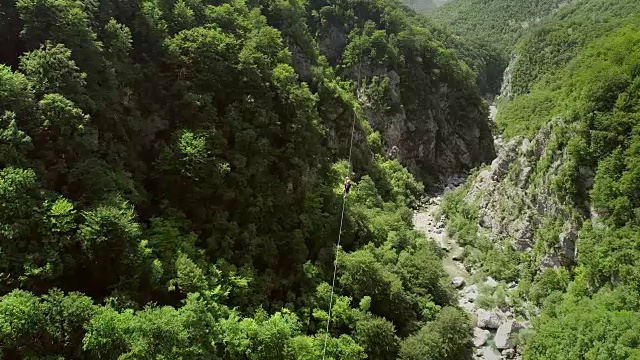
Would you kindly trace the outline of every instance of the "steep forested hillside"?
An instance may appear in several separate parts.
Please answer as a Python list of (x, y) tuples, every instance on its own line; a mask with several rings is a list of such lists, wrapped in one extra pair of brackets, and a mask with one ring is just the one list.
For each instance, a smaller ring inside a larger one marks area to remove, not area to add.
[(514, 52), (514, 56), (505, 86), (506, 97), (529, 92), (533, 84), (542, 78), (562, 69), (575, 57), (584, 46), (607, 33), (629, 23), (637, 23), (637, 17), (640, 10), (640, 4), (636, 2), (620, 1), (612, 1), (605, 3), (597, 1), (588, 1), (582, 0), (574, 6), (567, 6), (561, 9), (548, 20), (540, 26), (535, 28), (517, 43)]
[(487, 98), (491, 98), (500, 93), (502, 82), (503, 73), (508, 63), (506, 57), (493, 45), (484, 41), (475, 39), (471, 37), (460, 36), (456, 35), (446, 27), (432, 21), (427, 21), (428, 26), (433, 29), (435, 35), (438, 40), (447, 47), (453, 49), (459, 59), (463, 62), (472, 70), (476, 77), (476, 84), (479, 92)]
[[(441, 251), (411, 228), (411, 210), (425, 188), (400, 162), (428, 181), (476, 166), (493, 157), (493, 148), (486, 118), (487, 108), (475, 87), (473, 73), (436, 39), (436, 32), (396, 2), (141, 0), (19, 0), (0, 3), (0, 311), (0, 357), (63, 359), (321, 359), (342, 200), (341, 183), (348, 174), (356, 182), (347, 200), (326, 359), (462, 359), (470, 355), (471, 330), (467, 316), (456, 307), (452, 290), (440, 264)], [(352, 173), (347, 172), (351, 123), (355, 121)]]
[(495, 46), (505, 55), (509, 53), (511, 48), (522, 34), (560, 6), (571, 1), (564, 0), (452, 0), (439, 8), (430, 15), (433, 19), (445, 25), (452, 31), (462, 36), (482, 41)]
[(432, 11), (439, 5), (433, 0), (405, 0), (405, 4), (407, 5), (416, 11), (420, 13), (427, 13)]
[(533, 319), (534, 331), (519, 339), (524, 348), (524, 359), (634, 359), (640, 357), (640, 297), (637, 265), (640, 258), (639, 238), (640, 230), (638, 197), (640, 180), (638, 176), (640, 107), (640, 4), (623, 0), (582, 0), (566, 6), (523, 37), (515, 47), (515, 60), (506, 73), (510, 92), (499, 104), (497, 126), (505, 138), (496, 160), (489, 166), (478, 169), (461, 190), (448, 196), (443, 207), (450, 222), (449, 229), (466, 247), (465, 262), (504, 282), (517, 281), (517, 289), (495, 301), (513, 305), (521, 315)]
[(438, 7), (448, 2), (450, 0), (405, 0), (404, 3), (416, 11), (420, 13), (428, 13), (432, 11)]
[(512, 49), (517, 40), (540, 23), (548, 15), (570, 1), (564, 0), (512, 0), (508, 1), (498, 0), (452, 0), (429, 13), (429, 18), (436, 24), (446, 29), (447, 33), (444, 39), (454, 39), (443, 42), (457, 50), (458, 56), (466, 62), (474, 71), (477, 75), (477, 83), (482, 94), (493, 96), (499, 94), (504, 70), (507, 66)]
[(404, 3), (416, 11), (420, 13), (428, 13), (434, 10), (439, 6), (445, 4), (450, 0), (405, 0)]

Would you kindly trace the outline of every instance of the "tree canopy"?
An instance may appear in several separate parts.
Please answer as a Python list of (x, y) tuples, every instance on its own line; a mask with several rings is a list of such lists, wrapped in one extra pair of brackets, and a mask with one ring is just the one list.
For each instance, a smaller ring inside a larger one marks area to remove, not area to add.
[[(448, 350), (463, 354), (470, 338), (466, 317), (450, 309), (455, 300), (439, 260), (442, 254), (411, 226), (411, 210), (425, 189), (399, 162), (385, 158), (380, 134), (371, 129), (356, 98), (355, 89), (375, 84), (371, 77), (357, 83), (353, 66), (389, 66), (401, 72), (404, 79), (419, 74), (425, 87), (406, 100), (415, 107), (444, 103), (436, 88), (448, 86), (460, 92), (444, 116), (479, 119), (481, 101), (468, 68), (437, 40), (423, 20), (393, 0), (379, 2), (146, 0), (17, 0), (0, 5), (0, 229), (0, 358), (140, 359), (318, 359), (322, 351), (342, 197), (340, 183), (350, 174), (356, 183), (347, 201), (342, 247), (338, 251), (340, 265), (327, 346), (328, 359), (396, 359), (401, 352), (438, 354), (439, 349), (412, 349), (413, 336), (443, 336), (443, 326), (458, 328)], [(336, 26), (349, 35), (335, 58), (321, 44)], [(347, 174), (351, 120), (356, 119), (351, 173)]]

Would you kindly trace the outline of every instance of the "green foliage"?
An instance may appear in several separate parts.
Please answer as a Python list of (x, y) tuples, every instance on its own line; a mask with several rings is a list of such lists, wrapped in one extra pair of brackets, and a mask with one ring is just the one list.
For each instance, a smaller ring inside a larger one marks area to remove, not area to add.
[(386, 266), (375, 258), (375, 255), (370, 249), (357, 251), (340, 258), (342, 273), (339, 279), (339, 284), (350, 294), (356, 298), (375, 295), (372, 299), (371, 310), (374, 314), (378, 314), (392, 320), (394, 324), (406, 332), (406, 327), (411, 326), (410, 321), (416, 318), (415, 309), (403, 288), (403, 284), (399, 276)]
[(446, 25), (460, 35), (496, 45), (503, 54), (507, 53), (526, 29), (539, 19), (543, 18), (561, 5), (564, 1), (558, 0), (544, 0), (538, 1), (518, 0), (494, 1), (488, 2), (481, 0), (456, 0), (448, 2), (430, 14), (435, 20)]
[(26, 165), (27, 162), (26, 157), (29, 150), (32, 150), (33, 146), (31, 139), (26, 133), (18, 128), (14, 112), (5, 112), (0, 118), (0, 141), (2, 141), (0, 148), (0, 164), (4, 167)]
[[(3, 64), (0, 64), (0, 110), (4, 112), (11, 110), (19, 117), (29, 115), (30, 107), (33, 106), (34, 95), (30, 84), (25, 75), (18, 72), (12, 72), (11, 68)], [(28, 124), (28, 119), (19, 118), (20, 125)]]
[(471, 255), (464, 261), (469, 261), (475, 265), (481, 267), (483, 273), (494, 278), (499, 280), (510, 281), (516, 280), (519, 275), (519, 254), (509, 246), (503, 246), (491, 242), (486, 236), (482, 236), (471, 251)]
[(465, 199), (466, 193), (464, 187), (453, 192), (448, 192), (444, 197), (441, 207), (441, 211), (448, 221), (447, 226), (447, 233), (458, 241), (462, 246), (473, 245), (476, 243), (478, 236), (478, 210), (476, 205), (468, 203)]
[(0, 305), (0, 317), (5, 325), (0, 333), (0, 337), (3, 341), (0, 350), (12, 349), (18, 357), (42, 357), (56, 355), (73, 358), (79, 357), (82, 352), (81, 343), (85, 333), (84, 326), (94, 315), (97, 310), (90, 298), (77, 293), (73, 293), (66, 295), (59, 291), (52, 291), (48, 294), (38, 298), (27, 292), (15, 290), (1, 298)]
[(637, 227), (628, 226), (616, 229), (608, 228), (603, 229), (586, 226), (579, 240), (580, 251), (579, 256), (579, 263), (585, 265), (585, 277), (590, 285), (597, 288), (610, 284), (615, 285), (620, 283), (635, 286), (640, 283), (640, 275), (635, 264), (640, 253), (637, 245), (639, 233)]
[[(397, 161), (383, 159), (385, 133), (371, 129), (355, 94), (356, 87), (370, 89), (374, 107), (392, 112), (407, 108), (413, 120), (435, 106), (443, 106), (437, 121), (481, 121), (486, 112), (474, 87), (472, 72), (431, 35), (428, 24), (393, 0), (378, 2), (235, 1), (214, 3), (200, 0), (82, 1), (74, 0), (18, 0), (0, 7), (0, 172), (0, 358), (147, 359), (317, 359), (322, 355), (335, 248), (343, 200), (345, 205), (337, 283), (327, 344), (328, 359), (397, 359), (401, 341), (427, 322), (436, 320), (454, 300), (436, 248), (411, 227), (412, 211), (425, 187)], [(397, 72), (407, 104), (399, 104), (391, 78), (383, 77), (353, 85), (354, 69), (370, 65)], [(343, 28), (348, 37), (334, 60), (320, 55), (330, 25)], [(342, 198), (342, 183), (347, 175), (353, 179), (352, 193)], [(469, 344), (454, 341), (446, 351), (461, 351)], [(356, 120), (353, 149), (349, 148), (352, 120)], [(345, 163), (350, 150), (352, 163)]]
[(366, 317), (356, 323), (355, 338), (356, 342), (362, 345), (369, 358), (382, 359), (387, 359), (391, 360), (396, 358), (398, 352), (399, 340), (395, 334), (395, 329), (392, 323), (382, 318), (374, 317)]
[(456, 34), (455, 28), (451, 28), (445, 24), (437, 20), (428, 19), (424, 22), (428, 24), (433, 37), (438, 41), (448, 48), (453, 50), (457, 58), (472, 70), (475, 75), (475, 81), (480, 94), (487, 96), (492, 96), (499, 93), (504, 70), (508, 62), (504, 54), (492, 43), (486, 42), (484, 38), (478, 39), (474, 38), (476, 33), (459, 35), (461, 34)]
[(344, 51), (342, 62), (345, 67), (350, 67), (360, 63), (365, 62), (377, 66), (394, 66), (398, 59), (398, 50), (395, 36), (390, 36), (383, 30), (376, 30), (376, 24), (372, 21), (367, 21), (359, 34), (359, 29), (351, 33), (348, 44)]
[(546, 254), (548, 250), (552, 249), (558, 242), (559, 236), (562, 230), (563, 224), (561, 220), (557, 219), (553, 219), (545, 218), (544, 220), (537, 229), (534, 237), (536, 248), (539, 254)]
[[(547, 193), (560, 201), (559, 211), (572, 222), (584, 223), (577, 240), (578, 259), (575, 267), (540, 270), (535, 260), (558, 245), (560, 234), (566, 229), (564, 221), (546, 215), (537, 227), (535, 238), (535, 254), (513, 259), (521, 278), (518, 293), (544, 310), (535, 324), (535, 333), (526, 337), (524, 359), (635, 358), (639, 356), (635, 324), (638, 310), (637, 292), (639, 277), (634, 265), (638, 262), (637, 232), (638, 221), (637, 134), (638, 109), (636, 101), (638, 74), (638, 43), (637, 19), (640, 9), (635, 2), (587, 0), (566, 5), (523, 38), (516, 47), (517, 57), (514, 64), (511, 84), (515, 98), (501, 102), (497, 122), (505, 137), (520, 136), (548, 140), (534, 173), (530, 191)], [(591, 184), (590, 169), (597, 173)], [(590, 206), (592, 217), (585, 215)]]
[(410, 207), (415, 206), (424, 190), (423, 185), (414, 178), (409, 171), (405, 168), (397, 161), (393, 160), (389, 160), (382, 163), (380, 167), (384, 176), (389, 182), (391, 187), (389, 195), (392, 197), (392, 201)]
[(29, 287), (34, 286), (42, 288), (44, 279), (58, 275), (61, 269), (65, 246), (63, 241), (59, 242), (53, 233), (51, 238), (42, 236), (49, 227), (48, 220), (55, 221), (56, 215), (63, 213), (65, 209), (60, 209), (55, 203), (51, 213), (47, 214), (48, 207), (43, 195), (41, 186), (34, 171), (10, 167), (0, 171), (0, 241), (2, 253), (6, 260), (0, 266), (0, 272), (3, 276), (0, 287), (5, 293), (20, 285)]
[(565, 269), (546, 269), (541, 273), (540, 273), (536, 279), (534, 284), (529, 291), (529, 298), (539, 305), (542, 305), (545, 299), (555, 292), (564, 292), (571, 281), (570, 273)]
[(406, 0), (405, 4), (420, 13), (427, 13), (434, 10), (438, 5), (439, 0), (437, 2), (433, 0)]
[(35, 94), (39, 97), (48, 93), (58, 93), (66, 95), (77, 95), (83, 92), (86, 82), (86, 74), (81, 72), (74, 61), (71, 57), (71, 51), (62, 44), (53, 44), (49, 42), (37, 49), (21, 57), (20, 69), (25, 75), (30, 83), (33, 84)]
[[(592, 130), (610, 132), (614, 129), (624, 131), (624, 127), (629, 115), (626, 109), (616, 109), (617, 98), (622, 94), (634, 91), (632, 84), (636, 76), (634, 62), (637, 40), (635, 26), (621, 24), (617, 30), (590, 42), (567, 65), (556, 72), (550, 72), (532, 85), (530, 91), (501, 106), (497, 123), (508, 137), (520, 134), (531, 136), (544, 124), (556, 116), (571, 118), (578, 117)], [(633, 24), (632, 19), (627, 22)]]
[[(399, 110), (396, 103), (392, 101), (393, 92), (392, 91), (389, 78), (385, 76), (381, 78), (373, 77), (367, 88), (367, 95), (370, 99), (371, 104), (375, 107), (374, 110), (383, 113), (391, 113), (396, 112)], [(382, 153), (381, 148), (376, 153)]]
[(449, 360), (458, 359), (463, 360), (472, 358), (471, 348), (469, 345), (472, 340), (473, 329), (470, 324), (467, 314), (461, 309), (446, 307), (440, 313), (434, 321), (428, 323), (415, 334), (409, 337), (402, 342), (400, 352), (400, 359), (406, 360), (431, 359), (438, 359)]
[(615, 30), (626, 23), (633, 21), (632, 17), (637, 16), (640, 9), (637, 3), (620, 0), (607, 1), (599, 0), (586, 0), (576, 4), (569, 4), (561, 8), (540, 26), (536, 27), (522, 38), (516, 46), (516, 51), (519, 55), (513, 66), (512, 87), (515, 94), (524, 94), (531, 90), (536, 81), (560, 70), (572, 60), (587, 45), (595, 39)]
[(640, 356), (638, 347), (639, 321), (637, 292), (629, 288), (621, 287), (616, 290), (603, 289), (592, 298), (576, 298), (567, 294), (559, 305), (543, 312), (537, 323), (535, 336), (526, 343), (525, 359), (580, 359), (584, 358), (595, 359), (603, 358), (614, 359), (633, 359)]
[(484, 309), (504, 308), (508, 306), (506, 295), (506, 284), (503, 282), (499, 282), (497, 286), (493, 287), (488, 285), (482, 284), (479, 287), (479, 294), (475, 302), (480, 307)]

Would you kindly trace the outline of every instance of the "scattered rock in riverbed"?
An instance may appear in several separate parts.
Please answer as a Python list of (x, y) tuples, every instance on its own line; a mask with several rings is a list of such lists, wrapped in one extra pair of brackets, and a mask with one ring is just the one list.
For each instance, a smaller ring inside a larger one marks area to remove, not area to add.
[(475, 328), (474, 329), (474, 338), (473, 342), (475, 347), (480, 347), (484, 345), (487, 341), (490, 335), (490, 331), (486, 330), (477, 327)]
[(490, 287), (496, 287), (498, 284), (498, 282), (494, 279), (491, 277), (487, 277), (486, 282), (485, 280), (484, 284)]
[(513, 349), (506, 349), (502, 351), (502, 356), (507, 359), (511, 359), (515, 358), (516, 354), (515, 350)]
[(483, 348), (482, 357), (482, 359), (487, 360), (500, 360), (500, 355), (493, 349), (487, 346)]
[(459, 306), (464, 309), (469, 313), (474, 314), (475, 310), (475, 305), (474, 303), (479, 293), (477, 285), (473, 284), (475, 285), (466, 286), (461, 290), (459, 290)]
[[(527, 325), (523, 323), (518, 323), (513, 320), (512, 308), (492, 309), (494, 310), (477, 309), (476, 301), (479, 295), (479, 287), (496, 288), (500, 283), (493, 278), (487, 277), (475, 284), (467, 284), (466, 274), (478, 271), (469, 264), (464, 265), (464, 248), (459, 247), (454, 239), (449, 239), (446, 233), (446, 218), (435, 215), (439, 212), (437, 207), (440, 203), (441, 197), (435, 197), (428, 200), (429, 205), (419, 211), (414, 218), (414, 224), (417, 229), (421, 230), (435, 242), (440, 248), (448, 253), (443, 260), (451, 277), (451, 283), (458, 293), (459, 297), (459, 306), (471, 315), (472, 321), (478, 326), (474, 328), (473, 342), (476, 360), (520, 360), (519, 348), (516, 348), (515, 339), (519, 330)], [(506, 286), (510, 289), (517, 288), (517, 283), (510, 283)], [(496, 338), (496, 330), (501, 334), (501, 338)]]
[(498, 329), (501, 325), (501, 319), (499, 315), (495, 312), (491, 311), (491, 312), (484, 309), (479, 309), (476, 311), (477, 319), (477, 326), (484, 329)]
[(469, 313), (473, 314), (475, 310), (475, 304), (471, 302), (465, 301), (459, 301), (459, 306), (463, 309)]
[(475, 285), (470, 285), (463, 288), (460, 292), (460, 294), (461, 298), (468, 299), (470, 303), (471, 302), (474, 302), (476, 298), (477, 298), (479, 294), (479, 290), (477, 285), (473, 284)]
[(465, 282), (464, 278), (460, 277), (456, 277), (452, 279), (452, 283), (454, 287), (455, 288), (457, 289), (463, 286)]
[(516, 336), (519, 331), (524, 328), (521, 324), (513, 320), (510, 320), (499, 326), (494, 341), (496, 348), (501, 349), (513, 349), (516, 344)]

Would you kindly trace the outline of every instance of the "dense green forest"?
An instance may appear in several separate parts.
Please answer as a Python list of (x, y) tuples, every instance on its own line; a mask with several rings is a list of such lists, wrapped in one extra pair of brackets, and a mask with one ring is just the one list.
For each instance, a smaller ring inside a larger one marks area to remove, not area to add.
[[(558, 194), (566, 198), (568, 208), (582, 209), (585, 198), (596, 216), (584, 222), (577, 241), (578, 258), (567, 279), (558, 283), (549, 273), (538, 281), (545, 281), (546, 293), (542, 315), (538, 322), (537, 333), (528, 346), (527, 359), (578, 359), (583, 353), (589, 358), (634, 359), (640, 356), (640, 330), (637, 323), (640, 318), (640, 284), (637, 269), (640, 253), (638, 248), (640, 232), (638, 192), (639, 129), (640, 111), (640, 3), (625, 1), (584, 0), (556, 14), (547, 24), (523, 39), (518, 45), (523, 57), (514, 71), (514, 88), (523, 94), (504, 106), (498, 120), (506, 135), (524, 134), (531, 135), (546, 122), (555, 117), (561, 124), (552, 130), (557, 134), (556, 152), (568, 153), (555, 187)], [(592, 187), (586, 186), (580, 171), (585, 168), (595, 169), (595, 177)]]
[(475, 39), (494, 46), (504, 55), (508, 55), (519, 38), (562, 4), (570, 1), (564, 0), (513, 0), (509, 1), (497, 0), (452, 0), (435, 10), (430, 16), (434, 20), (447, 26), (449, 30), (464, 37)]
[(451, 0), (429, 12), (429, 19), (435, 25), (446, 29), (446, 39), (444, 43), (457, 50), (458, 56), (472, 68), (477, 75), (477, 84), (482, 94), (491, 96), (499, 94), (504, 70), (507, 66), (514, 45), (523, 35), (528, 34), (531, 29), (538, 29), (537, 25), (549, 14), (553, 12), (567, 2), (566, 0), (513, 0), (509, 1), (495, 0)]
[[(532, 318), (533, 330), (520, 333), (517, 349), (525, 360), (640, 359), (640, 52), (640, 2), (625, 0), (453, 0), (449, 1), (351, 0), (10, 0), (0, 5), (0, 359), (323, 359), (339, 359), (464, 360), (473, 358), (474, 322), (458, 304), (457, 294), (441, 263), (446, 252), (412, 226), (413, 212), (445, 172), (426, 160), (411, 167), (389, 156), (388, 130), (365, 114), (377, 113), (388, 123), (407, 120), (416, 152), (431, 138), (443, 138), (443, 129), (485, 131), (488, 108), (483, 98), (499, 94), (505, 67), (510, 95), (499, 99), (495, 133), (536, 159), (527, 169), (515, 161), (508, 170), (489, 166), (474, 169), (463, 187), (447, 193), (441, 206), (449, 234), (464, 246), (463, 263), (500, 282), (496, 291), (477, 298), (486, 307), (510, 305), (519, 317)], [(485, 209), (472, 200), (482, 173), (505, 171), (505, 188), (521, 182), (527, 198), (494, 194), (506, 218), (536, 207), (530, 226), (534, 243), (528, 251), (519, 251), (494, 239), (481, 225)], [(542, 267), (550, 251), (567, 238), (566, 227), (576, 226), (575, 258)], [(492, 148), (470, 152), (467, 169), (443, 147), (451, 144), (434, 141), (430, 153), (451, 155), (451, 172), (462, 172), (485, 161)], [(343, 204), (342, 183), (347, 175), (355, 184)], [(505, 296), (509, 281), (518, 285)], [(335, 295), (331, 287), (336, 262)]]
[[(344, 1), (70, 0), (19, 0), (0, 3), (0, 289), (0, 357), (42, 359), (319, 359), (322, 353), (342, 200), (341, 183), (348, 174), (357, 182), (348, 198), (326, 354), (328, 359), (462, 359), (469, 356), (472, 331), (467, 314), (455, 306), (455, 296), (440, 264), (441, 251), (411, 227), (412, 210), (425, 188), (398, 162), (386, 157), (381, 134), (370, 127), (356, 98), (356, 88), (367, 87), (383, 109), (390, 94), (383, 81), (357, 76), (355, 68), (389, 66), (411, 80), (406, 104), (413, 111), (449, 100), (441, 109), (443, 119), (481, 121), (487, 116), (469, 68), (438, 40), (438, 32), (396, 1)], [(349, 35), (336, 54), (321, 49), (337, 27)], [(355, 124), (351, 175), (347, 160), (352, 120)]]
[[(533, 251), (520, 253), (509, 247), (494, 246), (483, 233), (476, 231), (480, 217), (478, 205), (464, 200), (474, 191), (469, 184), (446, 198), (443, 208), (450, 222), (450, 232), (467, 246), (467, 261), (476, 263), (484, 273), (504, 281), (519, 281), (517, 297), (509, 300), (530, 310), (533, 304), (541, 309), (541, 315), (534, 319), (534, 331), (524, 339), (523, 359), (640, 359), (640, 279), (637, 265), (640, 260), (640, 175), (638, 168), (640, 157), (640, 3), (626, 0), (581, 0), (565, 6), (520, 38), (514, 48), (516, 58), (511, 75), (513, 98), (500, 101), (496, 126), (507, 141), (514, 140), (518, 144), (532, 144), (539, 160), (529, 171), (530, 184), (525, 190), (534, 199), (555, 199), (553, 204), (539, 204), (544, 221), (536, 225)], [(560, 243), (567, 224), (582, 224), (577, 233), (575, 259), (566, 265), (543, 269), (539, 264), (545, 253)], [(528, 206), (512, 196), (512, 203), (504, 204), (512, 214)], [(523, 181), (518, 177), (522, 169), (509, 168), (505, 183)]]
[(404, 3), (416, 11), (420, 13), (426, 13), (430, 12), (434, 10), (438, 7), (448, 2), (450, 0), (405, 0)]
[(434, 10), (438, 5), (437, 3), (432, 0), (405, 0), (405, 4), (409, 6), (416, 11), (420, 13), (427, 13)]

